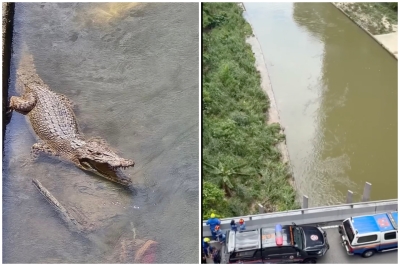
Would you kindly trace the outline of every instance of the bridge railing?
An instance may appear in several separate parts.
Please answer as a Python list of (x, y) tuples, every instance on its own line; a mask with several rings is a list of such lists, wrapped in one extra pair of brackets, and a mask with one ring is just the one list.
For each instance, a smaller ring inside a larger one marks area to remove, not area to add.
[[(389, 200), (365, 202), (328, 206), (302, 209), (279, 212), (268, 213), (221, 219), (221, 229), (225, 230), (229, 229), (231, 220), (233, 219), (237, 222), (240, 218), (244, 219), (246, 223), (246, 227), (256, 227), (260, 226), (267, 227), (274, 226), (279, 223), (282, 224), (290, 224), (293, 222), (297, 224), (320, 224), (344, 220), (347, 218), (356, 216), (369, 215), (391, 211), (398, 211), (398, 199), (394, 199)], [(209, 226), (206, 225), (206, 221), (203, 221), (203, 236), (209, 236), (210, 234)]]

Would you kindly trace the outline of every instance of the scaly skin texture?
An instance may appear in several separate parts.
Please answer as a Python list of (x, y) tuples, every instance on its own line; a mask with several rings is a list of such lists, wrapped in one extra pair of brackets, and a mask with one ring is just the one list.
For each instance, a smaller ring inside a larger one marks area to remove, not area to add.
[(10, 109), (28, 116), (31, 124), (36, 134), (40, 140), (32, 146), (32, 153), (35, 158), (41, 152), (54, 156), (59, 156), (73, 163), (78, 167), (84, 170), (89, 171), (115, 182), (128, 186), (133, 182), (123, 174), (120, 168), (133, 167), (135, 163), (131, 160), (125, 159), (116, 154), (104, 140), (98, 137), (86, 139), (79, 129), (75, 115), (72, 109), (72, 103), (66, 96), (53, 92), (43, 81), (38, 75), (35, 68), (32, 55), (24, 55), (21, 60), (17, 73), (17, 84), (23, 88), (23, 95), (20, 97), (12, 96), (10, 100)]

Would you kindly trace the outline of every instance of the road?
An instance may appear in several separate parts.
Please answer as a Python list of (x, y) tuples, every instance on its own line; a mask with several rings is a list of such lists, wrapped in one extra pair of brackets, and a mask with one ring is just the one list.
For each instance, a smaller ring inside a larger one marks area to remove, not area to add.
[(385, 253), (376, 253), (373, 257), (367, 258), (363, 258), (360, 256), (350, 256), (346, 254), (345, 248), (341, 246), (340, 239), (337, 228), (331, 228), (329, 229), (325, 229), (327, 233), (330, 246), (330, 249), (323, 258), (318, 261), (318, 263), (327, 264), (388, 264), (397, 264), (398, 260), (398, 252), (394, 251)]
[[(330, 249), (323, 258), (318, 260), (318, 264), (378, 264), (376, 265), (385, 264), (398, 264), (398, 251), (393, 251), (385, 253), (377, 253), (372, 257), (368, 258), (364, 258), (360, 256), (351, 256), (347, 255), (345, 248), (341, 244), (339, 234), (337, 230), (337, 225), (329, 225), (331, 226), (322, 227), (327, 233), (328, 240), (330, 245)], [(207, 259), (208, 263), (213, 263), (211, 259)]]

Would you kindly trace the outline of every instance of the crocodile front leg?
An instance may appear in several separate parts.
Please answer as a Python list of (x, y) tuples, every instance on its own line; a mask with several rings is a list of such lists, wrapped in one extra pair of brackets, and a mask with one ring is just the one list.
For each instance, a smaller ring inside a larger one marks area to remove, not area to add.
[(49, 146), (43, 142), (38, 142), (33, 145), (31, 149), (31, 156), (32, 160), (36, 160), (41, 152), (51, 156), (58, 156), (60, 155)]
[(18, 112), (24, 115), (28, 113), (35, 107), (37, 99), (35, 97), (33, 93), (25, 93), (22, 97), (12, 96), (10, 99), (10, 109)]

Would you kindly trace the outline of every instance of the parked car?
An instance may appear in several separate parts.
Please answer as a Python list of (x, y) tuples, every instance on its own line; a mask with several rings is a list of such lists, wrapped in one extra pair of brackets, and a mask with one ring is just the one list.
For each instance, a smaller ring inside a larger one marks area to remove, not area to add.
[(298, 226), (293, 223), (292, 225), (278, 225), (274, 228), (261, 228), (239, 232), (229, 231), (227, 233), (226, 245), (223, 248), (223, 255), (224, 261), (221, 263), (238, 264), (278, 264), (297, 263), (301, 262), (308, 263), (316, 263), (319, 258), (325, 255), (329, 248), (329, 244), (326, 236), (326, 232), (319, 227), (311, 226)]
[(342, 244), (345, 248), (348, 255), (360, 255), (366, 258), (373, 256), (376, 252), (386, 252), (396, 250), (398, 249), (398, 212), (391, 212), (379, 214), (346, 218), (339, 227), (339, 231), (342, 240)]

